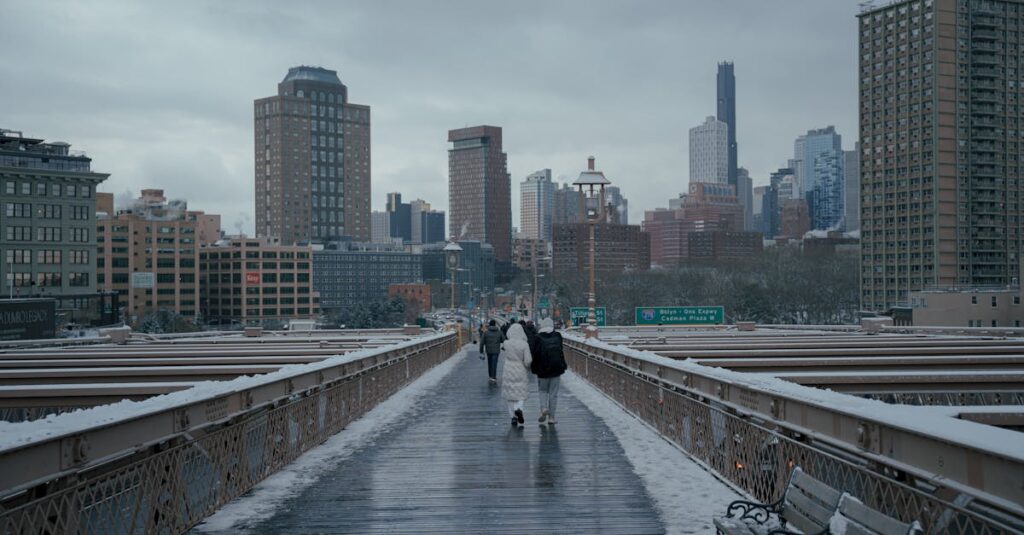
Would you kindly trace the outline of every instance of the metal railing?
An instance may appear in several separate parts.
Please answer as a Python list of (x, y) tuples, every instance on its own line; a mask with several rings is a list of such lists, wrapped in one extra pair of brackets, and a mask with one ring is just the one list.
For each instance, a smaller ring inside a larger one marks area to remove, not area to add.
[(270, 377), (251, 386), (105, 424), (0, 451), (0, 533), (182, 533), (308, 450), (318, 445), (420, 375), (456, 353), (456, 334), (446, 333), (425, 337), (403, 344), (365, 351), (360, 357), (327, 366), (312, 365), (297, 372)]
[[(903, 521), (920, 521), (928, 533), (996, 534), (1024, 531), (1024, 513), (1021, 462), (979, 452), (962, 452), (957, 447), (907, 431), (901, 436), (899, 430), (818, 406), (778, 391), (730, 382), (710, 371), (702, 375), (694, 365), (686, 366), (651, 355), (649, 360), (615, 347), (567, 335), (566, 356), (572, 370), (724, 479), (756, 499), (767, 503), (779, 499), (794, 466), (799, 466), (807, 473), (862, 500), (866, 504)], [(921, 460), (917, 466), (907, 458)]]

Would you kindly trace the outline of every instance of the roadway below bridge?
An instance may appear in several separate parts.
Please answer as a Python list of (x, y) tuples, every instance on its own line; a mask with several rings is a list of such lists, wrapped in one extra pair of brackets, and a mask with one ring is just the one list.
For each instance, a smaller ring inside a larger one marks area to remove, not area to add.
[[(709, 474), (675, 483), (679, 489), (712, 481), (713, 488), (703, 488), (702, 494), (722, 497), (712, 512), (699, 505), (691, 510), (692, 525), (666, 526), (643, 479), (637, 474), (615, 432), (572, 392), (563, 387), (560, 394), (557, 425), (538, 425), (539, 406), (535, 381), (526, 405), (526, 426), (511, 427), (500, 388), (487, 385), (485, 365), (473, 352), (455, 356), (451, 371), (373, 439), (334, 465), (317, 467), (318, 479), (278, 505), (276, 514), (255, 522), (250, 518), (232, 518), (240, 512), (260, 509), (261, 488), (231, 504), (195, 531), (222, 533), (451, 533), (712, 533), (711, 517), (737, 495)], [(704, 472), (676, 449), (675, 461)], [(622, 417), (632, 419), (600, 394), (592, 391)], [(663, 447), (672, 448), (652, 431), (640, 428)], [(685, 499), (676, 502), (676, 507), (687, 508)], [(275, 488), (274, 475), (265, 487)], [(577, 379), (577, 388), (591, 389)]]

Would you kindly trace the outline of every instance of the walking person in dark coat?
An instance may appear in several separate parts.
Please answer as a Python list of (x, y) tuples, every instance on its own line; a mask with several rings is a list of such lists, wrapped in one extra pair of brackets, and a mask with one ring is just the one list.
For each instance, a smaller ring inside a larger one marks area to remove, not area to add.
[(553, 319), (547, 318), (541, 321), (540, 328), (534, 339), (531, 349), (532, 357), (531, 370), (538, 378), (538, 388), (540, 399), (541, 414), (538, 420), (541, 424), (547, 423), (552, 425), (556, 423), (555, 413), (557, 406), (557, 396), (560, 384), (560, 376), (568, 369), (564, 357), (562, 335), (554, 330)]
[[(534, 348), (535, 339), (538, 331), (532, 320), (527, 320), (525, 324), (524, 328), (531, 350), (531, 355)], [(532, 355), (533, 358), (536, 358), (536, 355)]]
[(488, 324), (487, 330), (482, 333), (480, 340), (480, 351), (481, 355), (486, 354), (488, 363), (488, 369), (489, 383), (493, 385), (497, 383), (496, 372), (497, 374), (497, 365), (502, 343), (506, 338), (497, 326), (495, 320), (491, 319)]

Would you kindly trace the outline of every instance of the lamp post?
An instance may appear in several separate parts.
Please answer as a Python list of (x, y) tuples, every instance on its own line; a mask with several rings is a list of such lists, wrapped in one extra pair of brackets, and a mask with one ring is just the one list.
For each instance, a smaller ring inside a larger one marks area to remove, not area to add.
[[(595, 275), (596, 263), (595, 244), (596, 224), (601, 220), (605, 219), (604, 209), (605, 187), (611, 182), (599, 171), (595, 170), (595, 157), (589, 156), (587, 170), (583, 171), (574, 183), (578, 187), (580, 213), (586, 218), (586, 222), (589, 228), (589, 277), (588, 310), (587, 322), (590, 327), (596, 327), (596, 294)], [(588, 200), (596, 206), (587, 207)]]
[(451, 296), (450, 305), (453, 310), (456, 308), (456, 275), (459, 263), (459, 255), (463, 249), (453, 240), (448, 243), (444, 248), (447, 265), (451, 273), (450, 278), (450, 288)]

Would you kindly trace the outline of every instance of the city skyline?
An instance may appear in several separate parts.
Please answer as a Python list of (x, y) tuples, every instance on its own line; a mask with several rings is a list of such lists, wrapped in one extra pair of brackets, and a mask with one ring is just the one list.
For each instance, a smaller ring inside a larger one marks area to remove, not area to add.
[[(623, 5), (565, 3), (536, 10), (495, 6), (453, 18), (458, 5), (390, 7), (353, 5), (326, 14), (301, 5), (282, 10), (270, 4), (224, 6), (186, 3), (173, 15), (146, 6), (49, 4), (29, 9), (12, 4), (6, 11), (3, 35), (25, 53), (0, 61), (9, 76), (0, 83), (15, 98), (0, 104), (7, 125), (49, 140), (72, 140), (112, 176), (102, 189), (117, 194), (159, 185), (191, 199), (208, 192), (202, 208), (224, 215), (225, 228), (253, 232), (252, 100), (265, 96), (288, 68), (305, 64), (337, 70), (343, 83), (357, 89), (358, 101), (374, 108), (373, 192), (401, 191), (411, 198), (441, 198), (446, 176), (446, 130), (464, 125), (495, 124), (503, 126), (515, 199), (520, 181), (533, 170), (551, 167), (555, 181), (570, 181), (581, 158), (597, 153), (631, 201), (631, 221), (686, 188), (687, 128), (713, 111), (717, 63), (732, 60), (739, 71), (737, 114), (744, 117), (738, 140), (744, 149), (738, 163), (750, 170), (756, 184), (766, 183), (769, 172), (784, 164), (793, 137), (820, 124), (834, 124), (843, 132), (856, 132), (856, 5), (808, 2), (785, 9), (752, 2), (746, 9), (767, 23), (764, 31), (744, 28), (744, 37), (698, 48), (722, 29), (723, 13), (712, 6), (653, 4), (639, 14)], [(443, 28), (456, 26), (494, 39), (479, 52), (452, 48)], [(798, 37), (784, 38), (768, 27), (810, 19)], [(37, 32), (29, 21), (41, 15), (76, 23)], [(449, 51), (451, 68), (435, 69), (438, 49)], [(478, 55), (499, 53), (487, 68), (478, 68)], [(250, 32), (284, 19), (279, 32)], [(786, 81), (814, 76), (813, 87)], [(372, 208), (383, 209), (383, 196), (373, 195)], [(608, 106), (613, 100), (629, 101), (630, 106)], [(590, 71), (607, 83), (591, 84)], [(518, 203), (513, 203), (513, 221), (519, 221)], [(807, 40), (822, 42), (822, 46), (805, 47)], [(162, 32), (144, 31), (159, 23)], [(669, 62), (673, 69), (651, 68)], [(421, 23), (432, 30), (412, 30)], [(435, 208), (448, 210), (443, 199)]]

